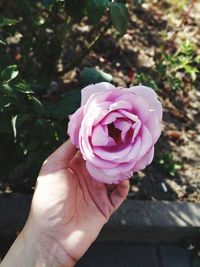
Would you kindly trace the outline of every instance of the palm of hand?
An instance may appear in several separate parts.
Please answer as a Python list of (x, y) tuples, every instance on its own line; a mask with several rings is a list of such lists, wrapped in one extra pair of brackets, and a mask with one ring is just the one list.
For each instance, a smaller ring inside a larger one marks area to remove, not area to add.
[(128, 181), (123, 182), (114, 188), (113, 191), (109, 191), (110, 186), (98, 182), (91, 178), (86, 169), (84, 161), (81, 156), (70, 142), (67, 142), (50, 156), (48, 160), (44, 164), (39, 175), (32, 205), (30, 216), (41, 232), (45, 232), (48, 237), (62, 247), (70, 257), (77, 260), (83, 255), (90, 245), (96, 238), (103, 225), (106, 223), (112, 213), (121, 205), (127, 194), (129, 187)]

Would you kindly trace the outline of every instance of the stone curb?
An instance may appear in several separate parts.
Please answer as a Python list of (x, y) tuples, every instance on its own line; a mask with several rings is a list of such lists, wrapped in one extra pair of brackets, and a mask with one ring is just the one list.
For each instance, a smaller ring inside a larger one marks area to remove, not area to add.
[[(200, 204), (172, 202), (166, 201), (146, 201), (126, 200), (117, 212), (112, 217), (102, 230), (98, 240), (101, 241), (118, 241), (151, 242), (178, 242), (184, 238), (191, 237), (200, 237)], [(0, 240), (8, 240), (8, 242), (15, 237), (17, 231), (21, 230), (28, 216), (32, 196), (23, 194), (0, 194)]]
[(144, 242), (178, 242), (184, 239), (195, 237), (195, 238), (200, 237), (200, 204), (197, 204), (185, 202), (156, 201), (153, 201), (126, 200), (121, 207), (112, 217), (108, 224), (104, 228), (101, 233), (100, 240), (118, 240), (127, 241)]

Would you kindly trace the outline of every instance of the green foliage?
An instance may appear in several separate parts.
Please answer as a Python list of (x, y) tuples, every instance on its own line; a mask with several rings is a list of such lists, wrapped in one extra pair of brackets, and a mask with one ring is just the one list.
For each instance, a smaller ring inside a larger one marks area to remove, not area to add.
[(5, 26), (11, 26), (16, 24), (19, 22), (17, 20), (3, 17), (0, 17), (0, 27)]
[(162, 169), (164, 171), (174, 177), (177, 173), (177, 171), (183, 168), (184, 166), (185, 165), (181, 162), (177, 162), (179, 161), (174, 160), (174, 158), (172, 153), (166, 153), (164, 154), (163, 154), (161, 159), (159, 159), (158, 163)]
[(182, 44), (178, 50), (173, 54), (164, 54), (163, 52), (161, 59), (157, 64), (156, 66), (156, 70), (160, 76), (159, 77), (163, 79), (164, 77), (168, 82), (170, 87), (174, 90), (183, 90), (184, 86), (184, 79), (186, 78), (193, 82), (195, 81), (199, 72), (197, 65), (198, 64), (194, 62), (199, 59), (198, 58), (195, 54), (195, 50), (193, 45), (188, 41), (183, 43)]
[(156, 90), (158, 90), (158, 86), (157, 83), (153, 77), (154, 76), (152, 76), (148, 74), (143, 73), (140, 73), (136, 74), (136, 84), (141, 84), (152, 88)]
[(88, 0), (87, 3), (87, 12), (88, 16), (93, 23), (95, 23), (99, 22), (100, 19), (104, 13), (110, 1), (108, 0)]
[(0, 77), (0, 82), (4, 83), (2, 84), (6, 84), (8, 83), (12, 80), (16, 78), (18, 76), (19, 72), (17, 69), (17, 65), (11, 65), (13, 66), (9, 66), (1, 72)]
[(112, 81), (112, 77), (111, 75), (99, 70), (97, 70), (93, 68), (84, 67), (83, 71), (82, 72), (82, 77), (85, 82), (89, 84), (93, 83), (104, 82), (110, 82)]
[(109, 8), (111, 16), (112, 22), (117, 31), (122, 35), (126, 33), (128, 25), (128, 12), (127, 8), (123, 3), (111, 2), (109, 6)]

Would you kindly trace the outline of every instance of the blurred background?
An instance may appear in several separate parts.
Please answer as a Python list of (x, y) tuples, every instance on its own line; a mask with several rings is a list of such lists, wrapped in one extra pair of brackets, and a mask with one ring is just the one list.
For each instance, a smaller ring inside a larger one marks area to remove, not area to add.
[(200, 202), (200, 82), (199, 77), (200, 55), (200, 2), (193, 0), (151, 0), (131, 0), (123, 1), (95, 0), (43, 0), (39, 1), (23, 0), (0, 0), (0, 191), (8, 193), (16, 192), (33, 193), (36, 178), (42, 163), (47, 156), (67, 138), (67, 131), (68, 115), (73, 113), (80, 105), (80, 90), (88, 84), (102, 81), (106, 81), (125, 87), (141, 84), (154, 88), (163, 104), (164, 108), (163, 133), (156, 147), (154, 162), (145, 171), (134, 174), (129, 195), (130, 199), (169, 200), (184, 200), (192, 202)]

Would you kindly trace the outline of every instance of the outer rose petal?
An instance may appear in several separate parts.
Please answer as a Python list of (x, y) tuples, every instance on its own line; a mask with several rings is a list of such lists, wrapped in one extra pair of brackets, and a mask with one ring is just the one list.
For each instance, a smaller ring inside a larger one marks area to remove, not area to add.
[(90, 96), (95, 93), (103, 92), (107, 92), (111, 90), (116, 89), (116, 87), (109, 83), (105, 82), (100, 82), (102, 83), (92, 84), (86, 87), (81, 90), (81, 106), (85, 105)]
[(148, 165), (152, 162), (154, 154), (154, 147), (152, 147), (150, 151), (146, 154), (136, 163), (134, 167), (134, 171), (137, 171), (142, 170)]
[(150, 109), (152, 109), (156, 111), (158, 115), (159, 120), (161, 121), (162, 117), (162, 106), (160, 102), (157, 98), (157, 95), (154, 90), (148, 87), (144, 86), (140, 85), (142, 86), (135, 86), (128, 89), (129, 90), (133, 92), (135, 94), (142, 97), (142, 98), (146, 100), (146, 101), (149, 105)]
[(141, 145), (139, 154), (137, 156), (136, 160), (138, 160), (143, 157), (152, 146), (153, 145), (152, 141), (152, 137), (147, 127), (143, 125), (141, 131)]
[(153, 145), (154, 144), (155, 144), (160, 136), (161, 132), (160, 122), (156, 112), (151, 110), (150, 115), (146, 123), (145, 124), (146, 126), (149, 130), (152, 136)]
[(83, 119), (83, 107), (80, 107), (74, 114), (70, 116), (70, 120), (68, 126), (68, 135), (69, 135), (72, 142), (78, 149), (79, 147), (79, 133), (81, 125), (81, 123)]
[(121, 181), (128, 179), (132, 176), (132, 170), (130, 173), (130, 171), (126, 173), (120, 173), (116, 175), (112, 176), (110, 175), (106, 175), (104, 171), (93, 166), (93, 165), (86, 161), (86, 167), (90, 175), (96, 180), (103, 183), (110, 184), (117, 184)]

